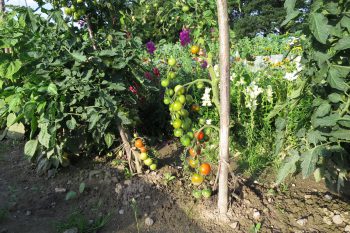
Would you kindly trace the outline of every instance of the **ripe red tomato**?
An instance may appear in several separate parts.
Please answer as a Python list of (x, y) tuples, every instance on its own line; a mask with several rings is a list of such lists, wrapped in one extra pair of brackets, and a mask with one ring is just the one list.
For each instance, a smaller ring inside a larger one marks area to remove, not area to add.
[(210, 164), (206, 163), (205, 163), (201, 164), (201, 165), (199, 169), (201, 175), (206, 175), (210, 174), (211, 168)]
[(197, 132), (196, 131), (195, 136), (197, 139), (198, 140), (200, 141), (203, 140), (203, 139), (205, 135), (203, 131), (199, 131), (201, 132)]

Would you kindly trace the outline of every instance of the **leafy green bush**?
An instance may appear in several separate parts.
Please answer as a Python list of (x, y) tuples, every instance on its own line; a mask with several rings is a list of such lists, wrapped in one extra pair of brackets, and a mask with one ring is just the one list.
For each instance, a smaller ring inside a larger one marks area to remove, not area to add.
[[(9, 127), (16, 122), (20, 122), (26, 126), (26, 132), (29, 139), (25, 146), (25, 154), (31, 158), (43, 159), (40, 167), (45, 168), (67, 162), (68, 156), (94, 151), (101, 152), (111, 147), (117, 137), (118, 125), (134, 125), (138, 120), (137, 107), (143, 96), (149, 95), (151, 89), (156, 90), (151, 82), (143, 78), (137, 52), (141, 47), (141, 40), (137, 37), (131, 37), (112, 28), (106, 28), (94, 31), (94, 38), (90, 38), (86, 22), (83, 27), (75, 27), (71, 23), (67, 23), (60, 10), (45, 10), (49, 18), (43, 18), (27, 8), (15, 8), (4, 16), (0, 26), (0, 48), (11, 48), (11, 53), (0, 52), (1, 67), (0, 76), (0, 125)], [(94, 44), (99, 49), (93, 50)], [(94, 27), (99, 27), (97, 22)], [(89, 15), (93, 21), (93, 15)]]
[[(348, 55), (350, 52), (350, 17), (349, 13), (350, 7), (350, 3), (344, 0), (336, 1), (323, 1), (317, 0), (312, 3), (311, 11), (304, 23), (304, 32), (308, 37), (302, 42), (306, 44), (303, 56), (303, 63), (305, 68), (303, 71), (304, 81), (299, 88), (300, 92), (296, 97), (303, 98), (305, 86), (310, 88), (314, 97), (312, 104), (312, 114), (310, 118), (311, 125), (302, 126), (297, 135), (297, 143), (289, 152), (290, 156), (281, 169), (278, 178), (278, 182), (281, 182), (288, 174), (296, 172), (296, 165), (300, 165), (303, 179), (313, 174), (318, 182), (321, 178), (326, 178), (326, 182), (331, 186), (339, 190), (347, 178), (350, 167), (349, 145), (350, 139), (350, 114), (349, 110), (350, 102), (349, 94), (350, 82), (350, 65)], [(293, 19), (299, 16), (300, 12), (295, 6), (295, 1), (288, 0), (285, 4), (288, 13), (285, 23), (293, 24)]]

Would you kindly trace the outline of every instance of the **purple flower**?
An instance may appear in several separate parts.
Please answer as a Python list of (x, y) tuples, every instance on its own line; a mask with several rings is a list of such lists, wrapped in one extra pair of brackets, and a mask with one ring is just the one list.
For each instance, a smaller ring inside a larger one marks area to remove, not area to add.
[(180, 33), (180, 42), (182, 46), (185, 46), (191, 42), (190, 34), (190, 30), (186, 29), (183, 29)]
[(201, 63), (201, 67), (204, 69), (206, 69), (208, 65), (207, 61), (205, 60), (204, 59)]
[(150, 41), (146, 43), (146, 48), (147, 46), (148, 53), (153, 55), (155, 50), (156, 50), (156, 48), (154, 42)]

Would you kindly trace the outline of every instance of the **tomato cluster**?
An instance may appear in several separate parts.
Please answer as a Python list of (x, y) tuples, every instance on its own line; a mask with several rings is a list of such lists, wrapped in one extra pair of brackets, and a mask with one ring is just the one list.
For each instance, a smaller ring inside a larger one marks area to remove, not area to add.
[(139, 155), (139, 159), (142, 160), (145, 165), (149, 167), (150, 170), (155, 170), (157, 169), (157, 165), (155, 160), (154, 158), (152, 159), (149, 154), (148, 151), (147, 147), (144, 145), (144, 141), (140, 138), (137, 138), (134, 143), (135, 147), (139, 150), (140, 154)]
[[(167, 77), (161, 80), (161, 85), (166, 88), (164, 98), (164, 104), (169, 105), (169, 109), (171, 117), (171, 122), (174, 132), (174, 136), (180, 138), (180, 141), (183, 146), (188, 148), (189, 157), (187, 159), (188, 165), (196, 172), (192, 174), (191, 179), (192, 184), (196, 186), (200, 186), (211, 171), (211, 166), (208, 162), (200, 163), (201, 160), (203, 160), (200, 156), (202, 149), (209, 138), (203, 130), (196, 130), (189, 115), (194, 116), (198, 119), (197, 115), (200, 110), (200, 106), (196, 103), (194, 101), (193, 97), (187, 92), (186, 85), (180, 85), (172, 84), (177, 75), (176, 71), (179, 66), (175, 58), (172, 57), (167, 60), (168, 68)], [(198, 198), (201, 196), (210, 197), (211, 193), (211, 190), (206, 189), (202, 191), (198, 190), (193, 190), (193, 195)], [(200, 47), (196, 45), (191, 45), (189, 52), (195, 56), (201, 52)], [(204, 83), (198, 79), (195, 83), (197, 88), (200, 89), (204, 88)], [(204, 125), (206, 121), (200, 117), (199, 121), (200, 125)]]

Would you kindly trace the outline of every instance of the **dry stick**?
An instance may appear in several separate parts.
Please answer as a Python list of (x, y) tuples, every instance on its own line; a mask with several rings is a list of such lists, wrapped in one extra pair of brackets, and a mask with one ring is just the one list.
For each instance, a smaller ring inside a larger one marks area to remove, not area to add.
[(119, 125), (118, 124), (118, 129), (125, 149), (128, 161), (130, 171), (133, 175), (134, 171), (132, 170), (134, 170), (131, 162), (132, 160), (132, 155), (131, 151), (132, 151), (130, 144), (128, 142), (128, 138), (126, 133), (123, 128)]
[(228, 11), (227, 4), (227, 0), (217, 0), (218, 19), (219, 31), (220, 54), (219, 58), (220, 62), (220, 144), (219, 163), (221, 164), (219, 172), (218, 206), (219, 212), (221, 214), (226, 214), (228, 210), (228, 174), (229, 168), (228, 164), (229, 158), (229, 120), (230, 106), (229, 101), (230, 97), (229, 70), (229, 57), (230, 53), (229, 42)]
[[(132, 160), (132, 152), (133, 152), (129, 142), (129, 133), (119, 124), (118, 123), (118, 128), (120, 136), (121, 136), (122, 140), (127, 156), (130, 171), (133, 175), (134, 171), (133, 166), (131, 162)], [(94, 35), (91, 24), (89, 15), (86, 16), (86, 21), (88, 29), (89, 37), (92, 43), (93, 48), (96, 52), (97, 48), (94, 38)], [(140, 164), (138, 158), (135, 153), (133, 153), (135, 158), (136, 170), (137, 173), (141, 173), (142, 172)]]

